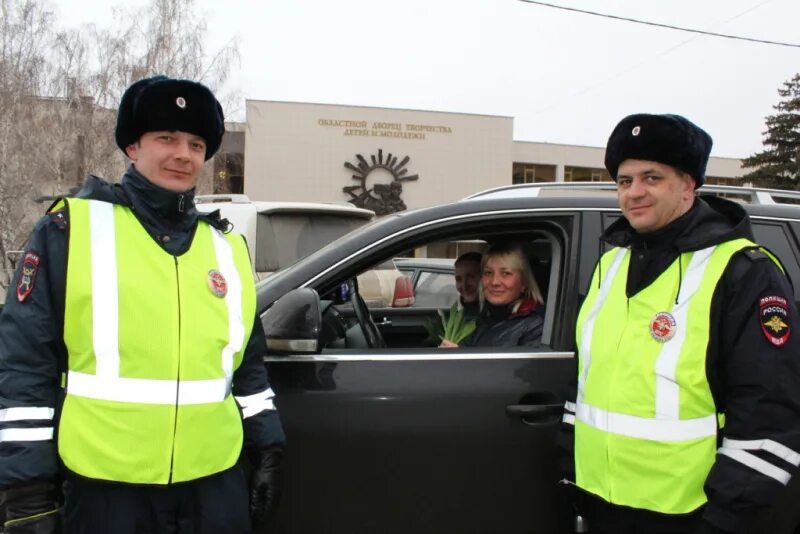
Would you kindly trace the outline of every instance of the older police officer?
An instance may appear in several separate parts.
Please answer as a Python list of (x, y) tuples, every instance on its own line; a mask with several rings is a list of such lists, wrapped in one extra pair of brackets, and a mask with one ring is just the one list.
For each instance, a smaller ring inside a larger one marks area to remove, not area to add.
[(776, 258), (754, 243), (749, 218), (738, 204), (715, 197), (698, 197), (695, 190), (702, 185), (713, 140), (703, 130), (682, 116), (636, 114), (625, 118), (614, 128), (607, 145), (605, 164), (617, 184), (619, 205), (624, 215), (606, 230), (601, 239), (612, 247), (599, 261), (577, 321), (578, 372), (575, 396), (566, 404), (561, 438), (565, 453), (565, 483), (576, 485), (577, 506), (593, 533), (640, 533), (743, 532), (752, 527), (795, 473), (800, 462), (800, 339), (793, 291)]
[[(173, 532), (251, 532), (251, 515), (259, 521), (275, 503), (284, 436), (261, 357), (265, 349), (264, 334), (256, 310), (254, 284), (246, 244), (219, 216), (199, 214), (193, 205), (194, 189), (204, 163), (218, 150), (225, 129), (222, 108), (210, 90), (199, 83), (159, 76), (134, 82), (121, 97), (115, 139), (132, 163), (118, 185), (90, 176), (78, 196), (58, 201), (35, 226), (0, 320), (0, 478), (7, 511), (6, 534), (57, 532), (60, 477), (65, 475), (64, 526), (66, 532), (96, 533)], [(249, 490), (238, 462), (243, 446), (257, 462)]]

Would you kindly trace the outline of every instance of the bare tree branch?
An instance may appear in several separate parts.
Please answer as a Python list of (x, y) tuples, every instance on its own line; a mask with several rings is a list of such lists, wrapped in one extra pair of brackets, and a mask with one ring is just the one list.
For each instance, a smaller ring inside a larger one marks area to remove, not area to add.
[[(0, 294), (8, 285), (13, 262), (5, 253), (24, 248), (24, 241), (50, 199), (68, 194), (80, 185), (88, 172), (116, 180), (127, 163), (114, 142), (115, 113), (122, 93), (134, 80), (158, 74), (201, 81), (217, 93), (225, 84), (231, 68), (240, 58), (235, 38), (209, 55), (205, 48), (207, 24), (197, 13), (195, 0), (152, 0), (149, 6), (136, 10), (118, 7), (113, 10), (119, 28), (100, 28), (90, 25), (66, 29), (57, 27), (55, 17), (46, 0), (0, 0), (0, 110), (0, 211)], [(233, 103), (220, 99), (226, 107)]]

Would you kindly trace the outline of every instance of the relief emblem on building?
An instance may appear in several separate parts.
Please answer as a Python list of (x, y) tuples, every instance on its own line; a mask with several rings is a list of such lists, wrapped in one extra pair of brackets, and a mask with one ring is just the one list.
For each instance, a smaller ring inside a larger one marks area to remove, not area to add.
[[(372, 210), (378, 215), (383, 215), (405, 210), (406, 206), (401, 197), (403, 189), (402, 182), (418, 180), (418, 175), (409, 175), (406, 166), (410, 160), (410, 156), (405, 156), (399, 163), (397, 157), (388, 152), (385, 159), (381, 148), (376, 155), (370, 155), (371, 164), (360, 154), (356, 154), (357, 163), (345, 162), (344, 167), (354, 172), (351, 178), (359, 183), (355, 185), (343, 187), (343, 192), (351, 196), (349, 202), (359, 207)], [(386, 183), (378, 180), (382, 175), (386, 176)]]

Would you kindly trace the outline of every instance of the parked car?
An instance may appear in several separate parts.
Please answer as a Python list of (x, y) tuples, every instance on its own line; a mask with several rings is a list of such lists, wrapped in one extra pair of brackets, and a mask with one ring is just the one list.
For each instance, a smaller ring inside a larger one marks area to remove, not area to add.
[(394, 263), (399, 272), (409, 277), (414, 291), (415, 301), (415, 306), (422, 307), (448, 307), (457, 301), (459, 296), (455, 286), (454, 267), (454, 258), (396, 258)]
[[(351, 233), (258, 284), (258, 301), (268, 338), (267, 365), (287, 437), (285, 493), (270, 533), (551, 533), (570, 530), (574, 518), (560, 511), (557, 497), (558, 463), (554, 439), (564, 403), (564, 387), (575, 374), (574, 327), (577, 311), (600, 251), (599, 234), (620, 215), (612, 184), (559, 184), (520, 185), (485, 192), (455, 203), (392, 215)], [(358, 275), (374, 266), (422, 250), (463, 241), (486, 242), (512, 238), (525, 244), (546, 300), (542, 347), (438, 349), (426, 339), (425, 323), (436, 316), (436, 307), (368, 307), (359, 294)], [(756, 239), (781, 257), (791, 278), (800, 281), (800, 206), (777, 203), (781, 200), (800, 201), (800, 193), (705, 185), (700, 192), (739, 197), (751, 215)]]
[(195, 199), (197, 210), (206, 213), (219, 210), (221, 215), (232, 223), (235, 231), (244, 235), (247, 241), (255, 272), (261, 278), (284, 268), (347, 233), (371, 221), (375, 216), (375, 212), (345, 204), (306, 202), (252, 201), (244, 194), (218, 194), (214, 195), (198, 195)]

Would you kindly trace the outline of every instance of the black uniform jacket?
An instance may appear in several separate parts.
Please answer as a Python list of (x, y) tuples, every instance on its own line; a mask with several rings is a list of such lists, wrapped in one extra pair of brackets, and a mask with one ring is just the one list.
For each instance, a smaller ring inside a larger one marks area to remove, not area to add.
[[(790, 283), (773, 261), (763, 252), (756, 248), (737, 253), (730, 261), (713, 294), (710, 323), (710, 339), (706, 359), (706, 374), (718, 412), (725, 414), (725, 427), (719, 431), (719, 440), (769, 440), (800, 454), (800, 325)], [(683, 252), (693, 251), (738, 238), (753, 239), (749, 219), (740, 205), (715, 197), (698, 197), (691, 210), (659, 231), (645, 235), (638, 235), (622, 217), (606, 230), (602, 239), (613, 246), (630, 247), (632, 251), (626, 290), (629, 297), (648, 286)], [(748, 457), (767, 462), (756, 469), (719, 452), (704, 486), (709, 501), (701, 513), (707, 522), (724, 532), (739, 532), (774, 502), (785, 485), (762, 472), (774, 466), (794, 476), (798, 471), (796, 464), (800, 457), (782, 456), (763, 450), (749, 450)], [(574, 426), (564, 423), (559, 437), (565, 480), (574, 482)], [(762, 309), (766, 302), (785, 302), (784, 328), (772, 329)], [(577, 392), (573, 389), (566, 397), (574, 401)], [(660, 514), (653, 513), (652, 521), (659, 521)]]
[(476, 328), (470, 336), (463, 342), (463, 346), (488, 347), (539, 346), (543, 329), (543, 305), (539, 304), (532, 300), (523, 301), (516, 301), (506, 306), (494, 306), (487, 302), (483, 306), (481, 312), (476, 321)]
[[(67, 370), (67, 354), (63, 336), (69, 214), (64, 209), (50, 212), (38, 221), (26, 246), (26, 252), (9, 289), (5, 308), (0, 317), (0, 488), (22, 485), (32, 481), (53, 479), (60, 473), (55, 439), (16, 439), (13, 432), (20, 428), (57, 428), (59, 406), (63, 400), (62, 375)], [(125, 205), (131, 208), (142, 225), (159, 245), (170, 254), (178, 256), (188, 250), (200, 217), (223, 231), (229, 224), (216, 213), (206, 215), (198, 213), (194, 206), (194, 190), (180, 194), (165, 190), (149, 182), (131, 166), (123, 176), (121, 184), (111, 184), (90, 175), (77, 196)], [(269, 388), (263, 357), (266, 345), (262, 325), (257, 313), (242, 364), (233, 375), (233, 392), (237, 397), (253, 395)], [(262, 448), (283, 443), (285, 438), (276, 410), (266, 410), (244, 419), (244, 446), (250, 448)], [(16, 407), (52, 408), (56, 411), (53, 419), (42, 418), (41, 410), (20, 419), (26, 413), (7, 409)], [(11, 421), (4, 414), (15, 413)]]

